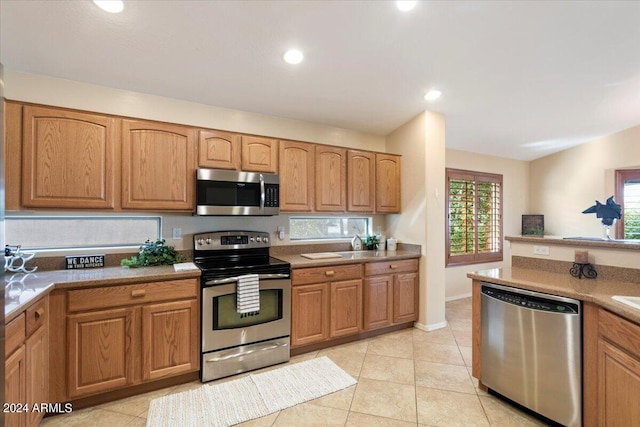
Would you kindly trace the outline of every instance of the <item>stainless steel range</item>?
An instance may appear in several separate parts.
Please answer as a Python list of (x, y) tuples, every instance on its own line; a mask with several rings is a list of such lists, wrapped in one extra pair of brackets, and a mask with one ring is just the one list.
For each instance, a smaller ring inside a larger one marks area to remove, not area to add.
[[(269, 234), (263, 232), (241, 231), (218, 231), (194, 235), (194, 262), (202, 270), (201, 285), (201, 322), (202, 340), (201, 381), (204, 382), (288, 361), (290, 356), (291, 296), (290, 264), (269, 256)], [(248, 288), (258, 305), (247, 312), (237, 298), (245, 294), (243, 286), (247, 283), (252, 284), (253, 289)]]

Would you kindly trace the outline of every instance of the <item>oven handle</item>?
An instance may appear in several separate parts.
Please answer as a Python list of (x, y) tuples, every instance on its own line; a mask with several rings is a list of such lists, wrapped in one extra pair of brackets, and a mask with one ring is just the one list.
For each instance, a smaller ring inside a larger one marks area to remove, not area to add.
[[(230, 278), (214, 279), (205, 282), (206, 287), (207, 286), (219, 285), (236, 282), (238, 281), (239, 277), (228, 277)], [(289, 278), (291, 275), (284, 273), (280, 273), (276, 274), (259, 274), (259, 280), (265, 280), (276, 279)]]
[(224, 361), (244, 356), (261, 351), (266, 351), (288, 346), (288, 342), (276, 342), (275, 344), (264, 347), (259, 348), (235, 353), (225, 356), (220, 357), (216, 357), (206, 360), (206, 363), (210, 363)]

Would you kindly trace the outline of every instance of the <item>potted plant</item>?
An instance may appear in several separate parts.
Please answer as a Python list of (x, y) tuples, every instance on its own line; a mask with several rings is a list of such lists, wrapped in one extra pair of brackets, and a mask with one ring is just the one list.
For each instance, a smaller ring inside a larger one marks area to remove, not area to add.
[(372, 250), (377, 249), (379, 242), (379, 237), (376, 235), (367, 235), (365, 239), (364, 243), (366, 247), (368, 250)]
[(165, 239), (160, 239), (153, 242), (147, 240), (140, 248), (139, 254), (128, 259), (121, 259), (121, 265), (127, 267), (143, 267), (163, 265), (170, 265), (184, 261), (184, 257), (179, 253), (178, 253), (173, 246), (165, 246)]

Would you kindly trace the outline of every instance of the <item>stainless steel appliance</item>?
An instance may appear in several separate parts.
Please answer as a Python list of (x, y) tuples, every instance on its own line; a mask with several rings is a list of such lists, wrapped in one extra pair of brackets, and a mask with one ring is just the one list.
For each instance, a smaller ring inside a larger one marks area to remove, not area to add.
[(242, 172), (201, 168), (197, 170), (196, 193), (196, 215), (239, 215), (270, 216), (279, 214), (279, 175), (265, 173), (251, 172)]
[(566, 426), (580, 426), (582, 418), (582, 367), (581, 302), (577, 300), (483, 282), (481, 290), (481, 382), (490, 389), (519, 404), (551, 420)]
[[(218, 231), (194, 235), (194, 262), (202, 270), (201, 283), (201, 323), (202, 343), (201, 378), (203, 382), (288, 361), (290, 356), (291, 292), (290, 264), (269, 256), (269, 234), (262, 232), (238, 231)], [(253, 273), (259, 277), (259, 312), (239, 313), (237, 309), (237, 288), (239, 278)]]

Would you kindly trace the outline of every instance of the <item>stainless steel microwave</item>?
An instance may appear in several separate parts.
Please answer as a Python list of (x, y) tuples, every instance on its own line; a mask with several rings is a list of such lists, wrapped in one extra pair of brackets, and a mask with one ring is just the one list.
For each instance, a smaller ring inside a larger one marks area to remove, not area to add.
[(197, 170), (196, 193), (196, 215), (209, 215), (230, 216), (239, 215), (270, 216), (279, 214), (279, 176), (275, 174), (252, 172), (242, 172), (202, 168)]

